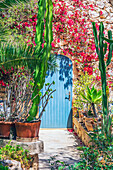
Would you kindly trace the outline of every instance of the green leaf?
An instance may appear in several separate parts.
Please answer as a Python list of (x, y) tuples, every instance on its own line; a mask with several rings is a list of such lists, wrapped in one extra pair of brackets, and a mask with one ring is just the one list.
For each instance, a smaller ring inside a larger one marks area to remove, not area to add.
[(89, 87), (87, 86), (88, 93), (91, 95), (91, 91)]
[(88, 97), (84, 95), (84, 94), (80, 92), (80, 94), (82, 97), (82, 98), (86, 100), (90, 103), (91, 103), (90, 99), (88, 98), (86, 98)]
[(55, 81), (53, 81), (53, 84), (55, 84)]
[(48, 92), (46, 90), (45, 94), (48, 95)]
[(91, 92), (92, 94), (95, 88), (94, 87), (94, 86), (93, 86), (91, 90)]
[(38, 93), (41, 98), (42, 94), (42, 93), (39, 91)]
[(97, 90), (95, 88), (92, 93), (92, 102), (94, 102), (97, 96)]
[(37, 86), (40, 87), (40, 83), (37, 83)]

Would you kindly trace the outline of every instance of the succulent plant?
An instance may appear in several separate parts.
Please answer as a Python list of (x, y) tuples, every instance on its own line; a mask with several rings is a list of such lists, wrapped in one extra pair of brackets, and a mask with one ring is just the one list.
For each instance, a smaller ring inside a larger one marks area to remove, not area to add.
[(82, 94), (81, 92), (80, 94), (84, 100), (81, 101), (86, 103), (87, 102), (91, 104), (94, 114), (96, 117), (98, 116), (95, 109), (95, 104), (97, 104), (101, 102), (102, 98), (101, 96), (102, 92), (101, 90), (97, 91), (94, 87), (94, 86), (90, 89), (87, 85), (87, 91), (84, 96), (83, 92)]

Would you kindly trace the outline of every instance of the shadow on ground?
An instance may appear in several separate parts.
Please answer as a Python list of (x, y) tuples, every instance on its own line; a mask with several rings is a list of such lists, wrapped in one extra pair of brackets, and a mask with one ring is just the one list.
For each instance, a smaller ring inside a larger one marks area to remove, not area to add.
[(57, 170), (57, 164), (60, 164), (56, 161), (59, 160), (64, 162), (67, 164), (72, 165), (70, 164), (74, 165), (75, 162), (79, 162), (80, 158), (80, 153), (82, 152), (78, 150), (77, 147), (83, 145), (78, 137), (73, 134), (75, 133), (71, 133), (65, 130), (41, 130), (40, 133), (40, 140), (43, 140), (44, 142), (44, 152), (40, 154), (39, 155), (39, 170)]

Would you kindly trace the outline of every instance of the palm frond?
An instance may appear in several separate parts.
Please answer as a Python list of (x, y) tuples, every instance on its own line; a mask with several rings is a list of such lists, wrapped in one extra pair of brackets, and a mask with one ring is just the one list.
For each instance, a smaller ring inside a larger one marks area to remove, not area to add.
[(17, 5), (23, 2), (26, 3), (30, 1), (31, 0), (4, 0), (0, 1), (0, 9), (6, 9), (10, 7), (13, 7), (13, 5)]
[[(3, 66), (5, 70), (7, 70), (11, 69), (11, 67), (17, 68), (22, 66), (26, 66), (30, 68), (31, 72), (33, 72), (36, 67), (37, 64), (39, 67), (42, 59), (43, 48), (40, 52), (37, 49), (37, 47), (32, 47), (28, 46), (25, 44), (12, 45), (12, 42), (11, 44), (7, 43), (0, 43), (0, 67), (2, 70)], [(48, 70), (55, 71), (57, 68), (56, 57), (52, 54), (51, 54), (48, 61)]]
[(52, 54), (51, 54), (48, 61), (48, 70), (53, 71), (54, 71), (54, 72), (58, 70), (58, 64), (56, 62), (56, 55)]

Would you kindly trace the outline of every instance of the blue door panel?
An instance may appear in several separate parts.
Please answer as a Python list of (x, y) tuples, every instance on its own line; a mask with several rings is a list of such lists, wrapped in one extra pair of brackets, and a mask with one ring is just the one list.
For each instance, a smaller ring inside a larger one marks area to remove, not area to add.
[[(59, 66), (57, 71), (56, 72), (52, 72), (48, 71), (47, 74), (45, 81), (45, 83), (50, 83), (53, 81), (55, 81), (55, 85), (52, 85), (52, 89), (56, 89), (56, 90), (53, 94), (53, 98), (49, 100), (49, 101), (44, 113), (43, 114), (41, 124), (41, 128), (71, 128), (72, 126), (72, 109), (71, 111), (72, 105), (72, 61), (68, 58), (62, 55), (58, 55), (56, 58), (58, 66)], [(45, 90), (45, 88), (44, 87), (42, 90), (43, 94)], [(69, 91), (70, 93), (70, 101), (69, 98)]]

